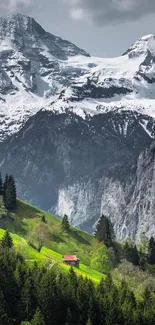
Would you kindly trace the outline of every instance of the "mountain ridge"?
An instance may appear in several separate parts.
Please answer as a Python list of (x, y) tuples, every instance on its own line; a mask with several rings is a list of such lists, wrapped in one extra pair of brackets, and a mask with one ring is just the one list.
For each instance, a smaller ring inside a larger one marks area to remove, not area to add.
[(149, 116), (155, 117), (155, 97), (153, 92), (155, 79), (154, 54), (150, 54), (148, 40), (143, 37), (137, 41), (140, 45), (141, 51), (139, 52), (139, 45), (133, 45), (134, 50), (129, 49), (130, 52), (136, 51), (138, 57), (132, 58), (128, 53), (117, 58), (106, 59), (92, 57), (86, 52), (80, 49), (73, 44), (47, 32), (32, 18), (18, 14), (0, 19), (0, 56), (1, 60), (0, 71), (1, 80), (0, 85), (0, 122), (1, 126), (0, 135), (1, 142), (10, 135), (17, 132), (31, 116), (35, 114), (41, 109), (53, 110), (53, 112), (72, 111), (76, 114), (85, 118), (86, 114), (91, 115), (113, 110), (133, 110)]

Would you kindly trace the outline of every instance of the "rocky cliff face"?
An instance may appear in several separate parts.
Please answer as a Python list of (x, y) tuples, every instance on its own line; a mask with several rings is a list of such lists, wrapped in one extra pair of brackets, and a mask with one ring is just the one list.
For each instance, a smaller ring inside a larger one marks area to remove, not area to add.
[(155, 142), (152, 142), (151, 145), (140, 154), (137, 161), (135, 175), (132, 182), (132, 190), (129, 203), (126, 208), (124, 212), (124, 217), (122, 220), (131, 230), (131, 237), (138, 241), (145, 235), (147, 234), (148, 237), (154, 236), (155, 230)]
[[(128, 112), (116, 113), (110, 112), (105, 114), (88, 117), (84, 120), (80, 117), (70, 113), (55, 114), (47, 111), (41, 111), (30, 119), (17, 135), (12, 137), (0, 145), (0, 164), (2, 172), (14, 173), (17, 183), (19, 196), (37, 205), (46, 210), (49, 210), (61, 216), (65, 213), (67, 213), (72, 224), (89, 231), (93, 231), (93, 227), (102, 212), (106, 213), (113, 221), (117, 239), (121, 240), (130, 236), (134, 239), (140, 235), (139, 223), (138, 218), (146, 218), (140, 215), (141, 211), (138, 207), (140, 203), (138, 199), (137, 200), (135, 213), (133, 213), (134, 200), (137, 198), (135, 177), (138, 170), (136, 172), (136, 160), (140, 153), (151, 141), (149, 133), (155, 134), (155, 127), (154, 120), (150, 118), (148, 129), (150, 132), (146, 132), (141, 124), (144, 124), (144, 116), (134, 113)], [(148, 235), (147, 226), (144, 233)]]

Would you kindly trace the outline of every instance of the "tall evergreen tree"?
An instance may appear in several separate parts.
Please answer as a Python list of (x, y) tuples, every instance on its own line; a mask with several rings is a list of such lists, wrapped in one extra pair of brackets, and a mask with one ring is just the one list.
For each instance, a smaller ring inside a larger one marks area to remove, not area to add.
[(89, 316), (87, 323), (85, 324), (88, 325), (92, 325), (92, 322)]
[(100, 241), (104, 241), (105, 245), (107, 245), (109, 247), (111, 246), (113, 238), (113, 230), (112, 225), (110, 221), (106, 216), (102, 214), (102, 215), (97, 224), (95, 232), (95, 237)]
[(11, 250), (6, 247), (5, 245), (4, 249), (1, 244), (0, 249), (0, 266), (1, 264), (0, 271), (0, 287), (3, 293), (5, 301), (5, 305), (7, 314), (9, 319), (13, 319), (16, 318), (17, 314), (19, 312), (18, 308), (15, 308), (15, 306), (18, 306), (19, 297), (19, 293), (16, 281), (14, 276), (14, 272), (17, 260), (17, 257), (15, 251), (11, 249)]
[(72, 325), (73, 321), (71, 312), (70, 308), (68, 308), (66, 318), (65, 325)]
[(35, 312), (36, 308), (36, 300), (34, 287), (31, 273), (28, 272), (27, 276), (26, 277), (25, 282), (22, 288), (21, 295), (21, 306), (22, 314), (23, 312), (22, 318), (28, 321), (30, 321)]
[(16, 188), (14, 179), (12, 175), (10, 176), (6, 176), (6, 179), (4, 189), (4, 201), (6, 209), (15, 209), (16, 207)]
[(109, 273), (106, 278), (105, 283), (105, 287), (107, 292), (110, 292), (113, 288), (114, 286), (111, 274)]
[(44, 321), (43, 315), (42, 314), (39, 308), (38, 307), (33, 318), (31, 322), (31, 325), (46, 325)]
[(6, 231), (1, 241), (1, 244), (3, 248), (5, 248), (9, 249), (13, 247), (13, 241), (11, 236), (9, 232), (7, 231)]
[(0, 324), (5, 325), (9, 325), (8, 317), (6, 313), (5, 307), (5, 303), (3, 293), (0, 288)]
[(150, 264), (153, 264), (151, 265), (155, 264), (155, 241), (153, 237), (151, 237), (149, 241), (149, 247), (148, 251), (149, 257), (148, 259)]
[(68, 216), (65, 214), (62, 220), (62, 229), (65, 231), (69, 231), (70, 227), (69, 220), (68, 221)]
[(8, 174), (6, 174), (3, 186), (3, 197), (4, 203), (5, 205), (6, 197), (6, 189), (8, 185), (8, 177), (9, 179)]
[(139, 265), (140, 259), (137, 247), (138, 246), (134, 245), (132, 251), (132, 263), (137, 266)]
[(3, 183), (1, 175), (1, 172), (0, 174), (0, 195), (3, 195)]
[(138, 266), (140, 261), (139, 253), (138, 252), (137, 247), (135, 244), (134, 247), (132, 243), (128, 243), (128, 242), (127, 240), (123, 248), (123, 252), (124, 258), (128, 260), (129, 262), (133, 263), (133, 264)]

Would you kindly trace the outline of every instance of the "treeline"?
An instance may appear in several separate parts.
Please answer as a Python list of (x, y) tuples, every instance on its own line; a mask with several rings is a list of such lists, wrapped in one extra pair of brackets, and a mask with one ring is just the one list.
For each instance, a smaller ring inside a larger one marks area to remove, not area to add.
[(4, 182), (3, 181), (0, 173), (0, 195), (4, 196), (3, 197), (4, 205), (7, 210), (11, 210), (16, 208), (16, 187), (14, 179), (15, 178), (11, 175), (6, 174)]
[(144, 271), (151, 271), (151, 273), (155, 274), (155, 240), (152, 236), (149, 241), (149, 239), (145, 238), (145, 239), (147, 243), (144, 251), (141, 246), (140, 244), (138, 248), (131, 240), (127, 240), (124, 244), (120, 244), (115, 241), (115, 236), (112, 223), (111, 223), (110, 219), (106, 216), (102, 214), (102, 215), (98, 221), (94, 234), (97, 239), (99, 242), (103, 242), (106, 246), (112, 248), (113, 250), (113, 258), (117, 264), (123, 260), (124, 259), (136, 266), (138, 266)]
[(145, 252), (141, 248), (141, 246), (139, 250), (136, 245), (133, 245), (133, 243), (127, 241), (123, 247), (123, 250), (124, 258), (133, 264), (140, 267), (143, 271), (145, 271), (152, 270), (154, 274), (155, 273), (155, 269), (150, 267), (155, 265), (155, 240), (152, 236), (148, 241), (147, 248)]
[(6, 232), (0, 244), (0, 324), (5, 325), (99, 325), (155, 325), (155, 297), (148, 289), (144, 292), (143, 301), (137, 301), (134, 295), (129, 289), (124, 280), (117, 289), (109, 275), (106, 279), (101, 281), (99, 285), (94, 285), (88, 278), (77, 277), (72, 267), (68, 274), (62, 274), (51, 268), (39, 267), (36, 263), (30, 268), (19, 254), (14, 249), (12, 240), (8, 232)]

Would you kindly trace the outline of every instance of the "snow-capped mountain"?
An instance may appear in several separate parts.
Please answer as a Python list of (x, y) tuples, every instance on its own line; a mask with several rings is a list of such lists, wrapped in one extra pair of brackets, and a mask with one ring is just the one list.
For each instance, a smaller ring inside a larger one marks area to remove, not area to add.
[(147, 149), (155, 135), (155, 36), (151, 35), (145, 36), (137, 40), (122, 56), (115, 58), (101, 58), (91, 57), (88, 53), (69, 42), (48, 33), (31, 18), (19, 14), (0, 19), (0, 168), (3, 175), (7, 172), (15, 176), (19, 196), (46, 210), (52, 211), (60, 216), (67, 213), (72, 224), (79, 226), (85, 230), (91, 231), (102, 212), (108, 215), (112, 220), (117, 239), (122, 240), (130, 237), (137, 242), (143, 235), (151, 236), (155, 231), (154, 213), (155, 189), (152, 179), (154, 174), (154, 145)]
[(1, 129), (1, 134), (2, 138), (6, 135), (17, 131), (26, 119), (53, 100), (67, 84), (67, 77), (69, 80), (69, 72), (66, 77), (63, 67), (65, 61), (70, 57), (78, 55), (89, 56), (86, 52), (80, 49), (73, 44), (58, 37), (52, 35), (44, 31), (42, 27), (32, 18), (21, 15), (13, 15), (6, 18), (0, 18), (0, 123), (3, 127)]
[(135, 42), (124, 55), (116, 58), (105, 59), (92, 57), (87, 53), (71, 43), (44, 31), (44, 29), (32, 18), (18, 14), (4, 18), (0, 18), (0, 123), (1, 127), (0, 134), (0, 139), (3, 140), (6, 136), (17, 132), (26, 120), (42, 108), (58, 112), (69, 110), (85, 118), (85, 114), (92, 115), (113, 110), (133, 110), (143, 114), (155, 117), (155, 37), (152, 35), (145, 36)]

